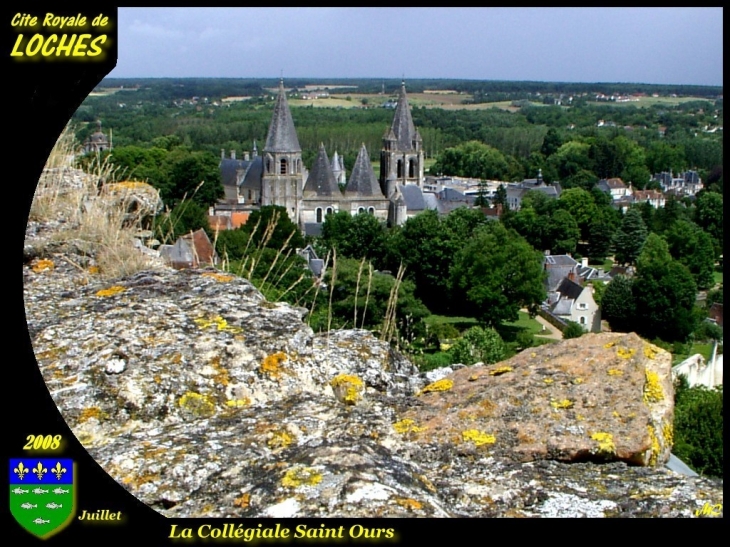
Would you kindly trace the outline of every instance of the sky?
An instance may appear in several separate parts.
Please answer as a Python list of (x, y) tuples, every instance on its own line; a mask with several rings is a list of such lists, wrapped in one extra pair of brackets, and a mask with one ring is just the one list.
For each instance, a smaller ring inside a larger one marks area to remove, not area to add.
[(628, 82), (662, 84), (723, 85), (723, 8), (118, 8), (119, 63), (108, 77), (210, 77), (255, 78), (427, 78), (569, 82)]

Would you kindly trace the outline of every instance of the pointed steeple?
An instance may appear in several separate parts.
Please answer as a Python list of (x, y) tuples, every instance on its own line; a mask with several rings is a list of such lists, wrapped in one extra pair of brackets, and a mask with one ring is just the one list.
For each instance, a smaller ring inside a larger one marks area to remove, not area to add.
[(364, 143), (363, 143), (356, 160), (349, 180), (345, 190), (345, 195), (349, 197), (363, 196), (374, 197), (382, 199), (384, 198), (371, 164), (368, 152)]
[(303, 197), (308, 198), (308, 197), (323, 196), (338, 198), (342, 196), (324, 147), (322, 142), (319, 149), (318, 155), (311, 169), (303, 190)]
[(293, 121), (286, 97), (282, 79), (280, 82), (277, 100), (269, 128), (264, 152), (286, 153), (287, 152), (301, 152), (301, 147), (295, 130)]
[(405, 87), (405, 82), (403, 81), (401, 87), (393, 121), (391, 126), (391, 130), (398, 143), (398, 149), (403, 151), (415, 149), (413, 142), (421, 139), (417, 132), (413, 123), (407, 98)]

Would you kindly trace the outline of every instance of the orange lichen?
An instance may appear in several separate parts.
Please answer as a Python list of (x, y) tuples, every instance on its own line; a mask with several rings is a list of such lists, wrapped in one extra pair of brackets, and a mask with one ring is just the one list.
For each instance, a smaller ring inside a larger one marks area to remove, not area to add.
[(251, 494), (247, 492), (247, 493), (242, 494), (239, 498), (235, 498), (233, 502), (234, 505), (242, 508), (246, 508), (250, 505)]
[(103, 289), (96, 292), (96, 296), (101, 297), (108, 297), (116, 295), (121, 293), (125, 291), (125, 287), (117, 285), (115, 285), (105, 289)]
[(261, 364), (260, 369), (261, 373), (265, 374), (273, 378), (279, 378), (282, 372), (281, 362), (282, 364), (287, 358), (286, 354), (282, 352), (277, 352), (266, 357)]
[(422, 509), (423, 505), (422, 503), (414, 499), (410, 498), (396, 498), (396, 503), (407, 509), (414, 510), (418, 510)]
[(101, 273), (100, 272), (100, 268), (97, 266), (91, 266), (88, 268), (88, 272), (93, 275)]
[(211, 272), (207, 272), (202, 274), (203, 277), (209, 277), (219, 282), (228, 282), (234, 279), (234, 276)]
[(37, 273), (43, 272), (44, 271), (51, 270), (55, 268), (55, 264), (52, 260), (48, 259), (40, 259), (32, 266), (32, 270)]
[(84, 423), (91, 419), (101, 420), (103, 418), (107, 417), (107, 414), (98, 407), (89, 407), (84, 409), (83, 409), (78, 419), (79, 423)]

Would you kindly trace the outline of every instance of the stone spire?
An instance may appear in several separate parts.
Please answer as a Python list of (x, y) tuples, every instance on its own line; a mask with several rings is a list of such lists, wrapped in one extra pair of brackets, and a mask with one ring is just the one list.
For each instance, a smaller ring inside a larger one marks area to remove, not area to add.
[(369, 197), (384, 198), (371, 164), (367, 150), (364, 143), (363, 143), (358, 155), (345, 190), (345, 196), (350, 197), (365, 196)]
[(405, 82), (402, 82), (394, 117), (391, 127), (391, 131), (398, 143), (398, 150), (406, 151), (415, 149), (414, 142), (422, 140), (413, 123), (407, 98), (405, 87)]
[(337, 183), (324, 147), (322, 142), (319, 149), (318, 155), (311, 169), (303, 190), (303, 197), (308, 198), (322, 196), (340, 198), (342, 194)]
[(280, 82), (277, 100), (269, 128), (264, 152), (302, 152), (294, 126), (293, 121), (286, 97), (282, 79)]

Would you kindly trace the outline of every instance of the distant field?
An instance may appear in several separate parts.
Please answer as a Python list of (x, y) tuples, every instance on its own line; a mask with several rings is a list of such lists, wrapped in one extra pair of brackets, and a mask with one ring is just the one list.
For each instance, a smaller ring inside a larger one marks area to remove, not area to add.
[(93, 91), (88, 95), (91, 97), (95, 97), (106, 96), (111, 95), (123, 89), (127, 90), (127, 91), (131, 90), (135, 90), (135, 88), (124, 88), (121, 87), (117, 88), (102, 88), (97, 91)]
[(675, 106), (687, 102), (702, 100), (709, 100), (701, 97), (640, 97), (638, 101), (623, 102), (619, 103), (611, 101), (588, 101), (587, 104), (594, 106), (626, 106), (649, 107), (656, 105), (660, 105)]
[(333, 95), (328, 98), (322, 98), (305, 100), (301, 99), (288, 99), (289, 105), (293, 107), (305, 107), (310, 106), (314, 107), (337, 108), (337, 107), (344, 108), (353, 108), (362, 106), (361, 102), (352, 97), (352, 100), (349, 101), (344, 98), (335, 98)]

